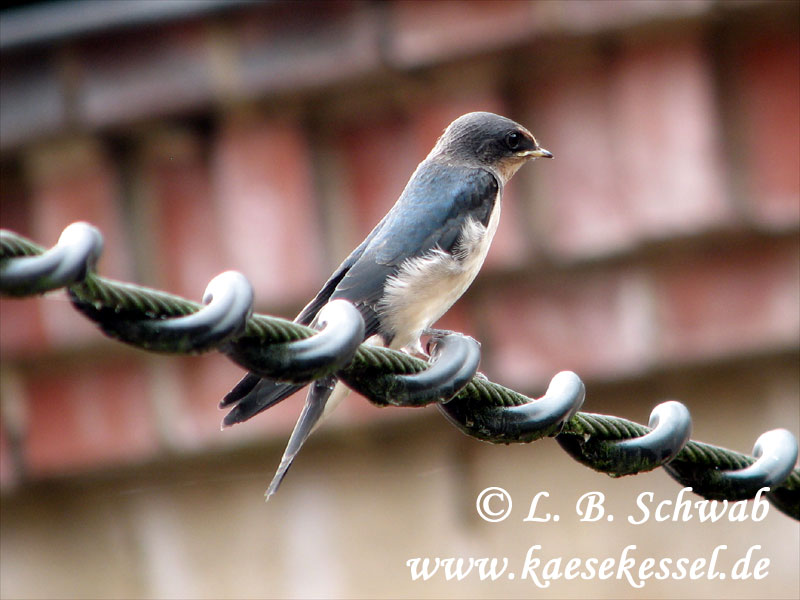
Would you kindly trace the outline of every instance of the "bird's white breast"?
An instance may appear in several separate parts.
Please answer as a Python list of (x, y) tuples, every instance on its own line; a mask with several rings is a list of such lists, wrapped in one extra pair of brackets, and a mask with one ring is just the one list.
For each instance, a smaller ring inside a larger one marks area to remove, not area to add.
[(468, 288), (477, 275), (486, 257), (499, 222), (500, 214), (500, 199), (498, 195), (491, 213), (487, 226), (470, 217), (462, 228), (458, 245), (453, 255), (437, 248), (422, 256), (406, 260), (401, 266), (397, 274), (388, 280), (380, 307), (383, 321), (394, 334), (391, 347), (419, 351), (419, 338), (422, 332), (439, 319)]

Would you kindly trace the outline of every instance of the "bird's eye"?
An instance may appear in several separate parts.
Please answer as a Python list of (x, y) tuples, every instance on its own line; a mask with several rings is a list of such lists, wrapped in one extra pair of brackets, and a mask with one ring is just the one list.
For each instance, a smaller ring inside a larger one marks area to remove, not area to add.
[(519, 147), (522, 140), (522, 136), (517, 132), (512, 132), (507, 135), (505, 141), (508, 148), (512, 151), (516, 151)]

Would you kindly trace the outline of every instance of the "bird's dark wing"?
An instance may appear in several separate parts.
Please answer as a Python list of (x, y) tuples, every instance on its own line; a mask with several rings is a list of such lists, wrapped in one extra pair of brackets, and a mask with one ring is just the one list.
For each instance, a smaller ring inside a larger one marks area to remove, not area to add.
[(295, 319), (295, 322), (305, 325), (309, 325), (313, 320), (319, 311), (330, 299), (335, 289), (351, 268), (358, 260), (361, 257), (371, 238), (377, 229), (377, 228), (354, 250), (350, 254), (333, 273), (312, 301), (307, 304), (306, 306)]
[(223, 427), (228, 427), (245, 421), (285, 399), (295, 392), (303, 388), (303, 385), (280, 382), (269, 379), (264, 379), (254, 373), (247, 373), (239, 382), (223, 399), (219, 404), (220, 408), (231, 408), (222, 421)]
[(466, 218), (471, 217), (486, 226), (501, 188), (495, 177), (487, 170), (448, 165), (431, 161), (422, 164), (396, 204), (383, 220), (357, 261), (343, 274), (331, 298), (344, 298), (366, 307), (361, 309), (363, 314), (375, 309), (382, 296), (386, 279), (396, 273), (405, 260), (423, 255), (436, 248), (452, 253), (457, 246)]
[[(378, 249), (376, 258), (381, 264), (400, 265), (407, 256), (419, 256), (436, 247), (452, 254), (467, 217), (471, 217), (486, 226), (488, 222), (500, 190), (500, 186), (496, 178), (488, 170), (431, 163), (417, 173), (418, 185), (411, 187), (398, 204), (403, 202), (414, 207), (399, 212), (386, 224), (385, 231), (397, 230), (402, 231), (402, 235), (386, 236)], [(395, 228), (392, 220), (400, 221)]]

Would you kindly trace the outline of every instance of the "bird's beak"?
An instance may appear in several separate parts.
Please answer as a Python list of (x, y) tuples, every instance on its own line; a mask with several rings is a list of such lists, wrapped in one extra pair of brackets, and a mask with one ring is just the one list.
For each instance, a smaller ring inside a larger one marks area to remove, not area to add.
[(553, 154), (549, 151), (543, 148), (537, 148), (527, 152), (526, 156), (533, 158), (538, 158), (542, 157), (547, 158), (553, 158)]

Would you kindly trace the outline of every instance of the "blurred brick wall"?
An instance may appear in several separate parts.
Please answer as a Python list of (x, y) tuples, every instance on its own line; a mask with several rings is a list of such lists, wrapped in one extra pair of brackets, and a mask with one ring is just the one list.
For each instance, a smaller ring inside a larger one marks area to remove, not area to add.
[[(719, 387), (732, 373), (745, 374), (775, 398), (768, 426), (798, 430), (798, 375), (783, 367), (767, 382), (764, 365), (796, 365), (800, 332), (800, 96), (797, 3), (696, 2), (505, 2), (271, 3), (4, 50), (0, 78), (0, 224), (51, 245), (69, 222), (87, 219), (106, 235), (100, 273), (159, 287), (197, 299), (210, 279), (222, 270), (239, 269), (254, 283), (258, 310), (291, 318), (317, 289), (327, 274), (385, 213), (445, 125), (464, 112), (490, 109), (527, 125), (557, 159), (526, 167), (508, 188), (500, 228), (483, 273), (441, 325), (468, 332), (483, 341), (483, 371), (496, 381), (537, 395), (557, 370), (575, 369), (588, 383), (587, 411), (615, 410), (641, 422), (662, 394), (679, 397), (688, 379)], [(299, 409), (291, 400), (246, 424), (220, 434), (217, 403), (241, 372), (216, 354), (194, 358), (155, 357), (106, 341), (57, 294), (36, 300), (1, 300), (0, 489), (8, 503), (44, 481), (118, 471), (125, 465), (152, 465), (283, 443)], [(422, 418), (416, 411), (382, 411), (354, 398), (332, 420), (342, 430)], [(700, 388), (691, 409), (696, 419), (725, 410), (735, 420), (738, 407), (711, 393), (705, 408)], [(750, 432), (727, 443), (746, 452), (761, 430)], [(700, 437), (711, 442), (727, 441), (707, 427)]]

